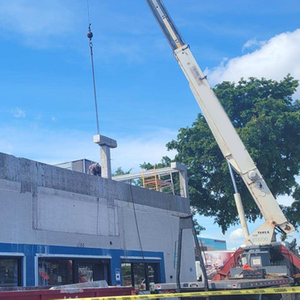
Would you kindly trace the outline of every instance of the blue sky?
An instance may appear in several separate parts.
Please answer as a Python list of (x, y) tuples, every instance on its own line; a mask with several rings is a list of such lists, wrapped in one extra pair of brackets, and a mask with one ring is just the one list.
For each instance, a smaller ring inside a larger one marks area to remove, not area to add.
[[(2, 0), (0, 4), (0, 83), (0, 127), (0, 151), (48, 163), (57, 163), (85, 157), (94, 160), (99, 160), (99, 148), (91, 142), (96, 130), (88, 40), (86, 36), (88, 24), (87, 0)], [(143, 0), (89, 0), (90, 14), (92, 25), (100, 123), (100, 133), (118, 140), (118, 148), (112, 151), (112, 169), (122, 166), (124, 170), (138, 171), (140, 162), (158, 162), (163, 155), (174, 156), (174, 152), (168, 153), (164, 147), (167, 142), (175, 138), (179, 128), (191, 125), (200, 111), (161, 31)], [(300, 80), (300, 32), (299, 25), (300, 7), (298, 1), (233, 1), (165, 0), (164, 2), (184, 39), (188, 44), (212, 85), (225, 80), (237, 81), (241, 77), (265, 77), (279, 80), (289, 73)], [(204, 226), (219, 232), (209, 219)], [(289, 199), (283, 199), (283, 203), (288, 203)]]

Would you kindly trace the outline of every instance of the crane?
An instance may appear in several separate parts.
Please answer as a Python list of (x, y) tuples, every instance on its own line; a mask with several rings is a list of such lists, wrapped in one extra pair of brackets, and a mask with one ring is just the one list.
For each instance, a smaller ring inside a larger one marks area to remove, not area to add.
[(172, 20), (161, 0), (146, 0), (153, 14), (167, 39), (177, 61), (188, 81), (189, 85), (200, 108), (221, 150), (231, 169), (232, 168), (240, 175), (247, 187), (260, 210), (265, 220), (266, 221), (250, 234), (249, 233), (240, 196), (236, 189), (234, 196), (245, 239), (246, 246), (257, 245), (267, 245), (275, 241), (275, 227), (287, 234), (291, 233), (295, 230), (292, 224), (288, 222), (277, 202), (247, 150), (241, 139), (237, 133), (223, 107), (211, 88), (206, 77), (203, 73), (193, 55), (189, 47), (184, 41)]
[[(293, 276), (296, 269), (300, 270), (300, 259), (296, 256), (279, 242), (276, 242), (276, 229), (286, 234), (292, 233), (295, 229), (293, 225), (287, 220), (277, 202), (266, 183), (222, 106), (220, 102), (209, 85), (207, 78), (203, 73), (193, 55), (189, 47), (185, 42), (176, 27), (161, 0), (146, 0), (149, 7), (167, 39), (175, 57), (185, 76), (189, 83), (190, 88), (198, 104), (223, 155), (227, 161), (235, 190), (234, 197), (240, 221), (243, 230), (245, 242), (245, 246), (239, 248), (222, 269), (212, 280), (217, 280), (244, 275), (244, 267), (249, 266), (253, 271), (255, 268), (263, 279), (266, 274), (272, 274), (276, 276)], [(237, 190), (235, 183), (232, 168), (240, 175), (252, 196), (265, 220), (259, 227), (249, 234), (248, 228), (240, 195)]]

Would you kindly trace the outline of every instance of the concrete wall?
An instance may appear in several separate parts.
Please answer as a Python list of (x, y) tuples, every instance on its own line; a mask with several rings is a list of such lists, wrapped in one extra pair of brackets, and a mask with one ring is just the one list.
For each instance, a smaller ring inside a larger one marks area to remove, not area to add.
[[(0, 214), (1, 224), (0, 237), (0, 256), (10, 253), (17, 253), (24, 257), (23, 264), (26, 260), (26, 279), (23, 284), (32, 285), (37, 283), (37, 257), (44, 255), (95, 255), (100, 257), (105, 256), (111, 258), (111, 282), (115, 285), (115, 277), (114, 270), (120, 267), (122, 259), (138, 259), (143, 255), (150, 260), (156, 259), (161, 264), (161, 281), (175, 282), (175, 245), (178, 234), (178, 215), (189, 214), (189, 200), (187, 199), (144, 189), (106, 179), (64, 169), (13, 156), (0, 153)], [(186, 232), (184, 238), (182, 281), (189, 281), (195, 280), (195, 272), (193, 243), (191, 233)]]

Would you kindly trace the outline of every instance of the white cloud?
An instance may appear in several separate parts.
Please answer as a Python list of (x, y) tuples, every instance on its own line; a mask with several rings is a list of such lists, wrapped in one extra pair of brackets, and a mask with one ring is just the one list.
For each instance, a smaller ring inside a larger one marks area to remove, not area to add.
[(10, 37), (11, 33), (21, 34), (25, 39), (27, 43), (41, 47), (46, 45), (48, 36), (63, 36), (72, 31), (76, 23), (76, 19), (70, 7), (65, 3), (61, 1), (55, 0), (48, 1), (44, 0), (35, 1), (15, 0), (10, 1), (0, 1), (0, 21), (1, 35), (4, 36)]
[[(247, 48), (247, 47), (260, 44), (260, 48), (250, 53), (237, 57), (231, 59), (226, 62), (223, 61), (219, 66), (211, 70), (206, 70), (210, 83), (213, 84), (219, 83), (225, 80), (230, 81), (238, 82), (240, 78), (256, 77), (260, 78), (263, 77), (276, 80), (281, 80), (289, 73), (297, 79), (300, 79), (300, 29), (298, 29), (293, 32), (288, 32), (282, 33), (266, 41), (255, 42), (255, 40), (249, 41), (243, 46)], [(296, 97), (300, 97), (300, 94), (298, 90)]]
[(13, 116), (17, 118), (25, 118), (26, 116), (26, 115), (25, 111), (24, 111), (17, 107), (18, 108), (16, 108), (11, 112), (13, 112)]
[[(18, 127), (3, 127), (0, 133), (0, 152), (9, 153), (17, 156), (52, 164), (84, 158), (90, 159), (96, 161), (100, 161), (100, 147), (93, 143), (93, 137), (90, 133), (73, 130), (62, 130), (58, 132), (53, 130), (47, 130), (40, 127), (36, 124), (27, 122), (26, 126)], [(113, 171), (121, 166), (126, 171), (133, 168), (136, 173), (140, 170), (139, 165), (144, 162), (150, 162), (152, 163), (159, 162), (163, 156), (167, 155), (173, 158), (175, 153), (174, 151), (168, 152), (166, 149), (165, 144), (176, 137), (176, 132), (169, 131), (164, 129), (156, 129), (155, 131), (138, 137), (134, 136), (110, 136), (118, 141), (118, 148), (111, 150), (112, 164)]]
[(139, 165), (145, 162), (155, 163), (160, 162), (161, 158), (166, 155), (174, 159), (176, 152), (174, 151), (167, 151), (165, 146), (167, 142), (168, 142), (175, 138), (177, 133), (164, 129), (159, 129), (154, 132), (155, 133), (147, 134), (137, 138), (133, 137), (120, 138), (118, 141), (118, 148), (112, 150), (112, 165), (114, 169), (121, 167), (125, 171), (134, 168), (134, 172), (140, 171)]
[(231, 232), (229, 236), (229, 239), (234, 240), (243, 239), (244, 237), (242, 228), (237, 228), (237, 229)]
[[(87, 8), (86, 1), (61, 0), (33, 0), (29, 1), (23, 0), (11, 0), (9, 1), (0, 1), (0, 37), (4, 37), (8, 40), (12, 39), (30, 48), (46, 49), (53, 48), (59, 49), (68, 47), (75, 49), (83, 55), (87, 54), (83, 39), (86, 39), (87, 25)], [(130, 14), (121, 10), (114, 10), (103, 1), (94, 1), (93, 5), (90, 7), (93, 25), (91, 30), (99, 36), (93, 40), (95, 49), (97, 49), (94, 54), (95, 61), (101, 58), (101, 63), (109, 63), (118, 56), (125, 57), (125, 63), (142, 63), (147, 59), (145, 55), (153, 57), (153, 48), (146, 47), (149, 37), (151, 33), (152, 47), (161, 53), (160, 59), (165, 56), (169, 56), (167, 43), (160, 36), (152, 38), (152, 22), (149, 23), (144, 21), (143, 14)], [(126, 36), (126, 45), (120, 41), (119, 35)], [(105, 15), (105, 21), (101, 19), (96, 20), (99, 15)], [(72, 62), (72, 56), (65, 58), (66, 62)]]
[(285, 206), (289, 206), (295, 201), (293, 197), (292, 196), (284, 195), (285, 196), (281, 196), (277, 197), (277, 199), (278, 203)]
[(251, 49), (263, 46), (266, 42), (264, 41), (257, 41), (257, 38), (255, 38), (250, 40), (249, 40), (244, 44), (242, 48), (242, 52), (244, 52), (247, 48)]

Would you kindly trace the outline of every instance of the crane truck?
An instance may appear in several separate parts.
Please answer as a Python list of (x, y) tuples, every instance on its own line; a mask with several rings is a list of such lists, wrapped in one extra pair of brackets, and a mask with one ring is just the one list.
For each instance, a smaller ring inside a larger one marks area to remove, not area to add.
[[(287, 220), (277, 202), (232, 124), (221, 104), (208, 83), (207, 77), (203, 73), (188, 46), (180, 34), (161, 0), (145, 0), (162, 30), (170, 46), (177, 61), (189, 83), (190, 88), (224, 156), (228, 163), (235, 190), (234, 197), (245, 240), (245, 247), (239, 248), (223, 268), (213, 279), (216, 283), (221, 280), (230, 278), (243, 279), (244, 284), (233, 282), (226, 287), (241, 287), (273, 286), (293, 283), (292, 277), (300, 270), (300, 259), (276, 240), (275, 229), (286, 234), (292, 233), (296, 228)], [(264, 223), (251, 233), (249, 233), (240, 195), (237, 190), (232, 170), (240, 175), (265, 219)], [(259, 270), (255, 275), (261, 279), (255, 278), (254, 274), (243, 272), (243, 266), (248, 265), (250, 269)], [(284, 278), (289, 278), (289, 280), (279, 280)], [(272, 278), (268, 277), (272, 273)], [(266, 278), (271, 279), (266, 282)]]

